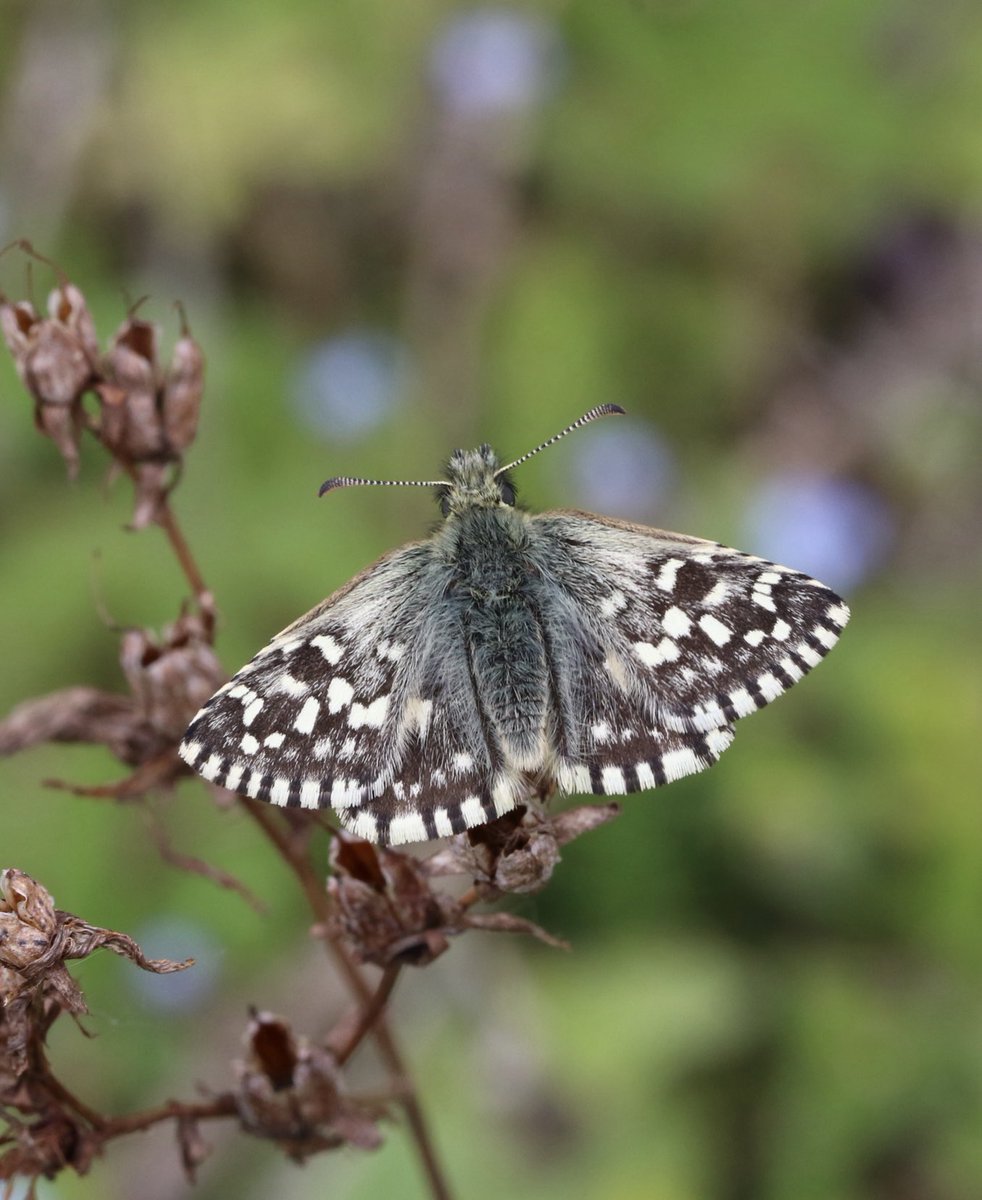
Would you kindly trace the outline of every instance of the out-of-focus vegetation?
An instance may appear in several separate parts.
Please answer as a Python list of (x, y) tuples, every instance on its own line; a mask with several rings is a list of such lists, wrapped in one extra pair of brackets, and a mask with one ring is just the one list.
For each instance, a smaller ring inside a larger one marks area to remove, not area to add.
[[(979, 791), (982, 304), (982, 10), (959, 0), (728, 4), (720, 0), (576, 0), (474, 8), (447, 3), (109, 3), (9, 3), (0, 17), (0, 237), (30, 237), (83, 285), (105, 337), (136, 297), (177, 336), (171, 299), (181, 297), (210, 362), (201, 433), (174, 501), (223, 615), (218, 650), (230, 668), (383, 550), (421, 532), (436, 515), (425, 493), (363, 490), (316, 501), (318, 483), (334, 473), (430, 478), (451, 446), (487, 440), (514, 457), (600, 401), (623, 403), (631, 422), (585, 430), (521, 469), (519, 483), (530, 505), (575, 504), (716, 538), (814, 572), (848, 594), (855, 617), (832, 658), (788, 698), (743, 724), (734, 747), (712, 772), (626, 802), (619, 820), (571, 846), (551, 886), (522, 911), (575, 943), (569, 955), (472, 936), (432, 968), (402, 981), (393, 1007), (459, 1195), (680, 1200), (971, 1200), (982, 1181), (982, 834)], [(135, 983), (116, 961), (83, 964), (93, 1041), (59, 1028), (52, 1047), (94, 1104), (110, 1111), (223, 1080), (249, 1003), (284, 1012), (313, 1034), (344, 1006), (307, 939), (307, 917), (285, 873), (241, 817), (216, 810), (195, 781), (158, 805), (174, 842), (247, 880), (271, 905), (261, 920), (236, 896), (161, 863), (138, 810), (45, 790), (40, 778), (106, 781), (119, 767), (98, 751), (56, 746), (2, 763), (2, 859), (44, 880), (62, 906), (138, 935), (147, 953), (200, 958), (187, 977)], [(129, 535), (127, 489), (105, 484), (94, 444), (75, 486), (32, 426), (29, 404), (7, 359), (0, 363), (0, 513), (3, 706), (73, 682), (119, 688), (115, 635), (104, 622), (162, 625), (177, 613), (183, 584), (155, 529)], [(412, 1153), (396, 1128), (377, 1155), (327, 1155), (294, 1172), (261, 1145), (216, 1154), (202, 1174), (199, 1196), (423, 1196)], [(166, 1132), (121, 1144), (88, 1180), (61, 1177), (50, 1196), (173, 1196), (184, 1189)], [(23, 293), (23, 263), (11, 253), (0, 262), (3, 290)]]

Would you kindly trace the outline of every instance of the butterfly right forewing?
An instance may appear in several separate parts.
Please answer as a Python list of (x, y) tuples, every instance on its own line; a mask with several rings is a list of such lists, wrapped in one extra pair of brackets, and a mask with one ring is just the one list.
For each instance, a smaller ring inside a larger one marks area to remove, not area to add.
[(836, 641), (849, 612), (833, 591), (803, 574), (711, 542), (575, 512), (559, 512), (533, 518), (541, 558), (551, 586), (543, 590), (544, 602), (553, 606), (563, 692), (559, 692), (558, 778), (562, 791), (617, 794), (656, 786), (710, 766), (731, 742), (733, 722), (769, 702), (815, 666)]

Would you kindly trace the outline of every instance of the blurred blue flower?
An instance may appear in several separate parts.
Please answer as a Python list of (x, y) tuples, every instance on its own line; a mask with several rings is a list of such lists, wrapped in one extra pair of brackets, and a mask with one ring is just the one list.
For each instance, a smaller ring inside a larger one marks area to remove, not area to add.
[(673, 488), (676, 475), (674, 458), (666, 441), (651, 425), (631, 418), (622, 418), (592, 428), (587, 436), (578, 440), (571, 449), (574, 496), (577, 506), (602, 513), (649, 520)]
[(168, 958), (181, 961), (189, 957), (196, 959), (194, 965), (184, 971), (162, 975), (136, 970), (126, 973), (129, 984), (144, 1005), (161, 1013), (177, 1013), (195, 1010), (207, 1002), (217, 987), (219, 976), (219, 961), (224, 951), (215, 937), (203, 926), (179, 916), (158, 917), (144, 923), (134, 936), (144, 952), (150, 958)]
[(407, 355), (402, 343), (386, 332), (362, 328), (353, 328), (322, 341), (308, 350), (299, 364), (293, 380), (292, 396), (295, 409), (305, 426), (322, 436), (350, 440), (366, 434), (382, 423), (394, 410), (404, 394), (407, 369)]
[(488, 8), (474, 10), (451, 19), (438, 36), (431, 51), (430, 72), (435, 89), (444, 106), (457, 115), (476, 116), (519, 111), (541, 104), (555, 88), (559, 73), (560, 43), (554, 27), (539, 17), (508, 8)]
[(778, 474), (762, 481), (745, 514), (746, 548), (769, 559), (809, 573), (838, 590), (848, 592), (880, 566), (895, 535), (894, 519), (884, 499), (874, 491), (860, 482), (826, 476), (803, 474)]

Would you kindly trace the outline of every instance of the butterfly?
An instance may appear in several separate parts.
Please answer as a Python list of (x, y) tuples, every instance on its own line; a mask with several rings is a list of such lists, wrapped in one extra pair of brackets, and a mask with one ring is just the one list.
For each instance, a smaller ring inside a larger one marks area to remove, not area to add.
[(388, 553), (277, 636), (208, 701), (191, 722), (179, 749), (183, 759), (207, 780), (241, 794), (283, 806), (334, 810), (343, 827), (368, 841), (396, 844), (444, 837), (492, 821), (538, 793), (620, 795), (654, 788), (710, 767), (731, 743), (734, 723), (772, 701), (818, 663), (836, 642), (850, 612), (835, 592), (801, 572), (701, 539), (569, 509), (532, 515), (518, 508), (510, 470), (581, 426), (624, 409), (605, 403), (512, 463), (502, 466), (489, 445), (452, 453), (445, 480), (430, 482), (333, 478), (320, 491), (364, 484), (434, 487), (444, 520), (432, 536)]

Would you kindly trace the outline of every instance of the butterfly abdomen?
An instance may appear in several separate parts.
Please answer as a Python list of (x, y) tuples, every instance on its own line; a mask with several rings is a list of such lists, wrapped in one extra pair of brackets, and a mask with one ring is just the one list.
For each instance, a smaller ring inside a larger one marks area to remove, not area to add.
[(544, 752), (543, 735), (549, 698), (544, 650), (540, 631), (531, 607), (518, 601), (507, 606), (487, 605), (475, 606), (468, 611), (464, 624), (465, 637), (477, 701), (486, 713), (506, 762), (520, 769), (536, 770), (541, 764)]

